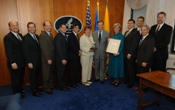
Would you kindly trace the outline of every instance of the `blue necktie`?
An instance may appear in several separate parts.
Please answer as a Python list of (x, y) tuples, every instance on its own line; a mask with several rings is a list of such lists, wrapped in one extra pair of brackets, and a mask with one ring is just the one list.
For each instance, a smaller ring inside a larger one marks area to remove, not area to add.
[(39, 43), (35, 35), (36, 34), (33, 34), (33, 38), (39, 45)]

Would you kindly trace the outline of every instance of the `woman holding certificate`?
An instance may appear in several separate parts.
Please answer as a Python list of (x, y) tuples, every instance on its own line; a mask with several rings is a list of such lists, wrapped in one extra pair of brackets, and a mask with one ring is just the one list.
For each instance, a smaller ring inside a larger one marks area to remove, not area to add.
[(113, 39), (121, 40), (120, 45), (118, 51), (118, 53), (110, 53), (109, 63), (108, 68), (108, 75), (113, 78), (114, 78), (114, 81), (111, 83), (115, 86), (118, 86), (119, 84), (119, 78), (122, 78), (124, 75), (124, 57), (123, 53), (124, 41), (124, 37), (119, 31), (121, 27), (122, 26), (118, 23), (115, 23), (113, 27), (114, 29), (115, 34), (112, 36), (112, 40)]
[(92, 67), (92, 62), (95, 48), (95, 44), (94, 46), (95, 42), (94, 43), (93, 39), (91, 35), (91, 27), (89, 26), (85, 26), (84, 31), (85, 32), (80, 38), (80, 49), (82, 50), (82, 54), (80, 58), (81, 63), (82, 67), (82, 82), (85, 86), (89, 86), (89, 85), (93, 83), (91, 82), (90, 82)]

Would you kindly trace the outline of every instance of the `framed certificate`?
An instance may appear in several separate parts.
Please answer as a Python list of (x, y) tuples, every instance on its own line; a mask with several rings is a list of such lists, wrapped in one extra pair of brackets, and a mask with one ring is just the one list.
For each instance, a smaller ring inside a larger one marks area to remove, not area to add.
[(118, 50), (120, 46), (121, 40), (110, 38), (109, 39), (109, 40), (106, 52), (111, 53), (118, 53)]

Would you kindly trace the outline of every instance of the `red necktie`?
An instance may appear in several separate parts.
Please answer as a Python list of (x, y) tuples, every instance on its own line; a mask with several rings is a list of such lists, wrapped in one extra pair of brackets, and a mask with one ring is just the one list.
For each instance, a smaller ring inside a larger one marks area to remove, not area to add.
[(155, 34), (156, 36), (159, 30), (160, 26), (159, 24), (155, 32)]

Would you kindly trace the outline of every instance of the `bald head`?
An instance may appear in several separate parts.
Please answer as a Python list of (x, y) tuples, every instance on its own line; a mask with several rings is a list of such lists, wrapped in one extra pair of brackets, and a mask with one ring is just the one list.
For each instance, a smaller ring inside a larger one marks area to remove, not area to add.
[(19, 26), (17, 21), (12, 20), (12, 22), (11, 20), (8, 24), (9, 28), (9, 30), (14, 32), (17, 33), (19, 32)]

